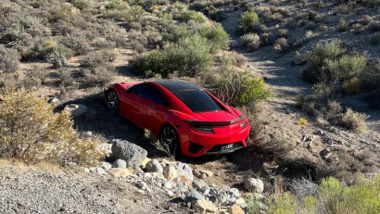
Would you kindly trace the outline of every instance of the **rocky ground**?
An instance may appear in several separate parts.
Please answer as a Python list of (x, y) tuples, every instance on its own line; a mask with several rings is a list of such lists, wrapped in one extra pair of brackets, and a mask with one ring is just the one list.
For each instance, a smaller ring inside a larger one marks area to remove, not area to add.
[[(205, 182), (218, 175), (214, 171), (192, 167), (188, 164), (176, 161), (169, 161), (165, 159), (147, 159), (147, 151), (132, 143), (121, 140), (112, 140), (107, 144), (101, 145), (108, 150), (108, 162), (103, 162), (97, 167), (81, 168), (70, 165), (66, 169), (46, 170), (37, 167), (27, 167), (22, 164), (16, 164), (5, 161), (0, 165), (0, 213), (153, 213), (241, 213), (248, 210), (248, 205), (245, 198), (250, 197), (263, 198), (264, 183), (260, 179), (250, 178), (241, 183), (242, 188), (239, 189), (231, 186)], [(265, 209), (265, 205), (261, 204), (260, 209)]]

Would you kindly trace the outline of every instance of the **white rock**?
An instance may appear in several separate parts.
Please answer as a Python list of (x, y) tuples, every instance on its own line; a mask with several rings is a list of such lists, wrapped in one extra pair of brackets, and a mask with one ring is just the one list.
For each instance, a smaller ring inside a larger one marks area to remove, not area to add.
[(180, 162), (176, 162), (174, 166), (176, 168), (178, 176), (182, 175), (189, 179), (191, 181), (193, 181), (193, 175), (191, 167), (187, 164)]
[(84, 114), (87, 113), (87, 107), (85, 105), (79, 104), (70, 104), (66, 106), (65, 105), (64, 111), (70, 112), (73, 117), (76, 117)]
[(258, 193), (262, 193), (264, 189), (264, 184), (262, 180), (253, 178), (249, 178), (244, 181), (244, 188), (248, 191)]
[(163, 170), (164, 177), (169, 180), (172, 180), (177, 177), (177, 171), (173, 165), (168, 165), (164, 167)]
[(154, 159), (150, 161), (146, 164), (146, 170), (149, 172), (157, 172), (162, 174), (163, 173), (163, 169), (161, 165), (158, 160)]
[(127, 168), (127, 164), (125, 160), (120, 159), (116, 159), (118, 160), (114, 161), (112, 167), (115, 168)]

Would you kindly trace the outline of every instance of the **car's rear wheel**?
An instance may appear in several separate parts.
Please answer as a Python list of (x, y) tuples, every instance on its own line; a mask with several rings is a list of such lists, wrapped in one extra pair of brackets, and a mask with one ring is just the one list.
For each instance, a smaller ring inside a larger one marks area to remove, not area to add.
[(110, 111), (114, 114), (118, 114), (120, 109), (119, 108), (119, 101), (118, 96), (115, 90), (111, 89), (110, 89), (107, 94), (107, 106)]
[(161, 129), (160, 133), (159, 138), (160, 143), (168, 154), (170, 155), (174, 155), (175, 157), (179, 157), (181, 153), (180, 142), (179, 137), (176, 131), (173, 126), (169, 125), (164, 125)]

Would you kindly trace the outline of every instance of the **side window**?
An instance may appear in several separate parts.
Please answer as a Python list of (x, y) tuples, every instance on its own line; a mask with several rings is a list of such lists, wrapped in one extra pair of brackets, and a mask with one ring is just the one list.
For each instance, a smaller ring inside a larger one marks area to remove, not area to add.
[(168, 106), (170, 105), (168, 101), (165, 98), (154, 86), (147, 84), (140, 84), (135, 86), (134, 86), (131, 91), (133, 93), (137, 95), (138, 96), (153, 102), (159, 104), (163, 106)]

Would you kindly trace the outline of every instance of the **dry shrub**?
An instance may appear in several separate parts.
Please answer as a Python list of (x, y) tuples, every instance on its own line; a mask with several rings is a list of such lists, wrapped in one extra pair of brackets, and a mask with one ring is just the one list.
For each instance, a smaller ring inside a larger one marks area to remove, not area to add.
[(288, 41), (287, 39), (282, 37), (282, 38), (277, 39), (275, 44), (274, 46), (274, 50), (279, 53), (282, 53), (286, 51), (287, 49), (288, 51), (289, 46)]
[(349, 107), (342, 118), (341, 122), (343, 126), (358, 133), (362, 133), (367, 131), (367, 126), (365, 122), (365, 120), (369, 118), (369, 116), (368, 115), (364, 113), (355, 112), (351, 109)]
[(53, 107), (47, 103), (47, 100), (40, 98), (33, 92), (21, 90), (22, 91), (16, 91), (9, 89), (2, 91), (3, 100), (0, 104), (0, 153), (2, 158), (14, 158), (22, 160), (29, 163), (34, 163), (42, 161), (47, 161), (63, 165), (69, 162), (73, 162), (79, 165), (93, 165), (98, 163), (98, 161), (104, 158), (105, 152), (98, 147), (98, 142), (91, 140), (84, 140), (78, 139), (78, 135), (76, 131), (73, 127), (73, 123), (68, 112), (57, 113), (53, 113)]
[(92, 52), (88, 54), (87, 54), (81, 64), (82, 67), (90, 68), (92, 70), (95, 68), (109, 64), (109, 63), (114, 61), (116, 58), (116, 54), (111, 50), (101, 50), (99, 51)]
[(21, 58), (17, 51), (13, 49), (10, 49), (6, 48), (2, 45), (0, 45), (0, 74), (3, 72), (7, 73), (11, 72), (15, 72), (18, 68), (19, 65), (19, 61)]
[(249, 51), (254, 51), (260, 47), (260, 38), (257, 34), (253, 33), (249, 33), (240, 37), (240, 43), (242, 47), (247, 49)]
[(361, 86), (361, 82), (359, 78), (355, 77), (354, 77), (351, 79), (347, 80), (343, 82), (343, 88), (346, 93), (351, 94), (358, 94), (360, 92)]
[(342, 18), (339, 22), (338, 26), (338, 30), (341, 32), (345, 32), (346, 31), (349, 24), (349, 22), (343, 19)]
[(111, 82), (111, 81), (116, 74), (114, 67), (110, 65), (106, 65), (99, 67), (95, 67), (91, 69), (84, 69), (83, 72), (84, 76), (85, 74), (85, 79), (86, 83), (92, 86), (104, 86)]
[(217, 57), (216, 61), (222, 66), (231, 66), (244, 67), (247, 61), (246, 57), (244, 55), (237, 53), (233, 51), (223, 51), (221, 55), (222, 56)]

